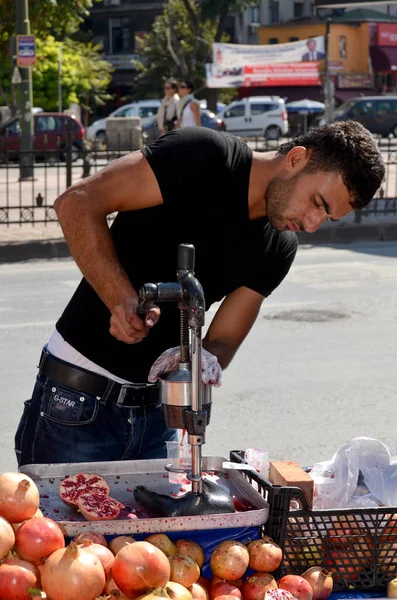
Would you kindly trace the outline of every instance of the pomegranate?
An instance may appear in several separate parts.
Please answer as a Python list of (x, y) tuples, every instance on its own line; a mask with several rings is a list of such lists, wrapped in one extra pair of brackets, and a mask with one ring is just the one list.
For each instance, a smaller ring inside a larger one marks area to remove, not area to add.
[(160, 533), (158, 534), (154, 534), (147, 537), (145, 541), (152, 544), (158, 548), (163, 551), (166, 556), (172, 556), (178, 552), (176, 545), (172, 541), (167, 535)]
[(33, 565), (25, 561), (18, 558), (10, 557), (0, 564), (0, 596), (1, 600), (31, 600), (32, 597), (30, 592), (28, 592), (28, 588), (40, 588), (40, 575), (38, 569)]
[(211, 585), (210, 587), (214, 586), (216, 584), (221, 582), (225, 582), (226, 580), (223, 578), (217, 577), (213, 575), (211, 579)]
[(76, 600), (77, 598), (87, 600), (93, 600), (102, 593), (106, 581), (104, 571), (100, 561), (93, 553), (80, 548), (72, 541), (68, 547), (56, 550), (46, 561), (42, 571), (42, 588), (51, 600)]
[(91, 540), (95, 543), (103, 545), (103, 546), (108, 547), (108, 545), (105, 536), (100, 533), (93, 531), (86, 531), (88, 532), (81, 533), (77, 535), (73, 538), (73, 541), (77, 544), (82, 544), (86, 539)]
[(0, 560), (4, 558), (12, 548), (15, 542), (15, 536), (14, 531), (11, 525), (7, 520), (0, 516)]
[(313, 600), (313, 590), (309, 582), (301, 576), (291, 574), (283, 577), (278, 581), (278, 587), (288, 591), (299, 600)]
[(338, 549), (330, 552), (330, 557), (326, 558), (324, 562), (326, 566), (330, 568), (332, 572), (336, 571), (339, 575), (347, 581), (357, 580), (359, 572), (363, 570), (363, 562), (358, 558), (354, 557), (350, 554), (342, 549)]
[(233, 581), (242, 577), (245, 573), (248, 567), (249, 561), (249, 553), (247, 547), (243, 544), (234, 540), (227, 540), (219, 544), (211, 555), (210, 564), (212, 572), (215, 576), (228, 581)]
[(269, 590), (275, 589), (277, 588), (277, 584), (274, 578), (271, 574), (258, 572), (248, 577), (244, 580), (242, 588), (242, 592), (244, 600), (263, 600), (266, 592)]
[(217, 600), (235, 600), (235, 596), (231, 595), (224, 595), (223, 596), (219, 596), (218, 595)]
[(94, 553), (100, 561), (104, 570), (106, 579), (110, 575), (114, 560), (114, 556), (110, 550), (102, 545), (94, 543), (90, 540), (85, 539), (79, 547), (83, 548), (89, 551)]
[(200, 545), (193, 541), (184, 539), (180, 539), (176, 541), (177, 552), (180, 554), (186, 555), (193, 559), (197, 563), (201, 569), (204, 563), (205, 558), (203, 549)]
[(192, 600), (191, 593), (183, 586), (174, 582), (170, 582), (164, 587), (160, 587), (154, 590), (150, 590), (145, 594), (140, 596), (138, 600), (162, 600), (160, 599), (169, 600)]
[(63, 533), (59, 526), (52, 520), (46, 517), (27, 520), (19, 527), (15, 535), (17, 553), (21, 558), (34, 564), (38, 564), (42, 563), (44, 559), (51, 555), (55, 551), (66, 546)]
[[(39, 508), (31, 518), (39, 518), (44, 516), (41, 510)], [(19, 523), (11, 523), (12, 526), (15, 532), (17, 531), (17, 530), (26, 520)]]
[(103, 592), (103, 594), (107, 595), (111, 593), (112, 590), (116, 590), (120, 591), (112, 577), (108, 577)]
[(286, 590), (277, 589), (274, 589), (266, 591), (265, 595), (264, 600), (296, 600), (296, 599), (291, 593)]
[(266, 536), (261, 539), (252, 541), (247, 546), (250, 558), (249, 563), (249, 567), (255, 571), (266, 572), (273, 572), (280, 566), (282, 559), (282, 550), (270, 537)]
[(133, 596), (135, 592), (143, 593), (151, 588), (164, 587), (170, 578), (170, 564), (164, 553), (156, 547), (147, 542), (137, 542), (127, 545), (116, 554), (112, 570), (112, 575), (117, 585), (124, 594)]
[(312, 567), (304, 572), (301, 576), (309, 582), (313, 590), (313, 600), (326, 600), (331, 595), (333, 588), (333, 578), (332, 574), (322, 567), (318, 566), (319, 567)]
[(81, 494), (78, 499), (78, 507), (80, 511), (86, 519), (91, 521), (106, 520), (113, 520), (117, 519), (121, 509), (125, 507), (121, 503), (107, 495), (99, 492), (94, 491), (86, 494)]
[(197, 583), (199, 584), (206, 589), (208, 593), (209, 593), (212, 586), (210, 580), (205, 577), (201, 575), (198, 580)]
[(165, 587), (165, 590), (171, 600), (192, 600), (192, 595), (191, 591), (184, 586), (176, 582), (169, 581)]
[(61, 499), (69, 506), (78, 506), (78, 499), (82, 494), (89, 493), (93, 491), (99, 492), (108, 495), (110, 491), (110, 488), (104, 478), (96, 474), (79, 473), (74, 475), (66, 477), (60, 484), (59, 491)]
[(0, 514), (11, 523), (19, 523), (34, 516), (39, 507), (39, 492), (37, 486), (31, 478), (21, 473), (8, 472), (0, 475)]
[(199, 582), (201, 578), (200, 576), (199, 581), (193, 584), (188, 588), (192, 596), (193, 600), (209, 600), (209, 593), (205, 586), (200, 584), (200, 582)]
[(221, 582), (214, 585), (211, 589), (210, 596), (210, 600), (215, 600), (219, 596), (225, 595), (229, 595), (234, 596), (241, 599), (242, 598), (242, 594), (239, 588), (235, 586), (232, 582)]
[(127, 545), (135, 542), (135, 539), (131, 536), (117, 536), (110, 541), (108, 546), (111, 551), (115, 555), (123, 548)]
[(387, 597), (390, 598), (397, 598), (397, 579), (395, 578), (390, 581), (389, 582), (387, 588)]
[(189, 556), (181, 554), (177, 554), (169, 558), (171, 570), (170, 580), (179, 583), (187, 588), (197, 581), (200, 576), (200, 568), (196, 561), (195, 561)]

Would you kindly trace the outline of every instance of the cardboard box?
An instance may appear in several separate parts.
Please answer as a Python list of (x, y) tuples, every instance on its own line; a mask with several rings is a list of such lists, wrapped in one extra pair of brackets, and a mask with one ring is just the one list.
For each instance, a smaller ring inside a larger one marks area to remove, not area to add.
[(308, 475), (296, 461), (270, 461), (270, 467), (269, 478), (270, 482), (276, 485), (296, 487), (300, 488), (305, 494), (310, 506), (312, 506), (313, 501), (314, 483), (313, 479)]

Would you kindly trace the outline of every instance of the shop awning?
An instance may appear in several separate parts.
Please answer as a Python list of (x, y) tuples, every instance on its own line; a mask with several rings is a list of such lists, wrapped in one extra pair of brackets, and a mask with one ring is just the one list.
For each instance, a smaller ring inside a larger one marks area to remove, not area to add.
[(397, 47), (376, 46), (372, 46), (370, 49), (370, 55), (371, 57), (373, 70), (376, 72), (380, 72), (391, 71), (397, 70)]

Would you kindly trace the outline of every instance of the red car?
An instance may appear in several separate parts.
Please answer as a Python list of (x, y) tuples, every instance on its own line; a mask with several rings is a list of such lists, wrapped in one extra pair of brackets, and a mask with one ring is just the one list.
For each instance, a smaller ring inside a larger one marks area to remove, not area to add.
[[(54, 155), (64, 160), (67, 137), (67, 132), (66, 125), (68, 121), (72, 123), (72, 160), (74, 161), (78, 159), (85, 147), (85, 130), (81, 123), (72, 116), (61, 113), (51, 112), (41, 112), (33, 115), (34, 123), (34, 150), (36, 158), (49, 158)], [(18, 159), (20, 146), (20, 130), (19, 119), (16, 117), (3, 124), (0, 128), (0, 162), (5, 162), (8, 155), (8, 160)]]

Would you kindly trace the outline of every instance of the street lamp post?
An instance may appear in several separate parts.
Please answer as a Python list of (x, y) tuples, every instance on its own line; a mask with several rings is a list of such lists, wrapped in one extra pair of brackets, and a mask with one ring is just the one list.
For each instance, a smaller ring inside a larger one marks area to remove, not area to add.
[[(26, 67), (20, 66), (19, 69), (21, 78), (18, 97), (19, 119), (21, 133), (20, 150), (20, 181), (32, 180), (34, 173), (33, 134), (34, 134), (32, 109), (33, 99), (31, 70), (30, 66)], [(16, 0), (16, 35), (30, 35), (30, 26), (28, 4), (28, 0)]]
[(333, 121), (334, 115), (334, 84), (330, 76), (329, 61), (329, 49), (330, 31), (330, 27), (331, 19), (327, 18), (326, 24), (325, 47), (325, 67), (324, 88), (325, 110), (325, 119), (327, 123)]

